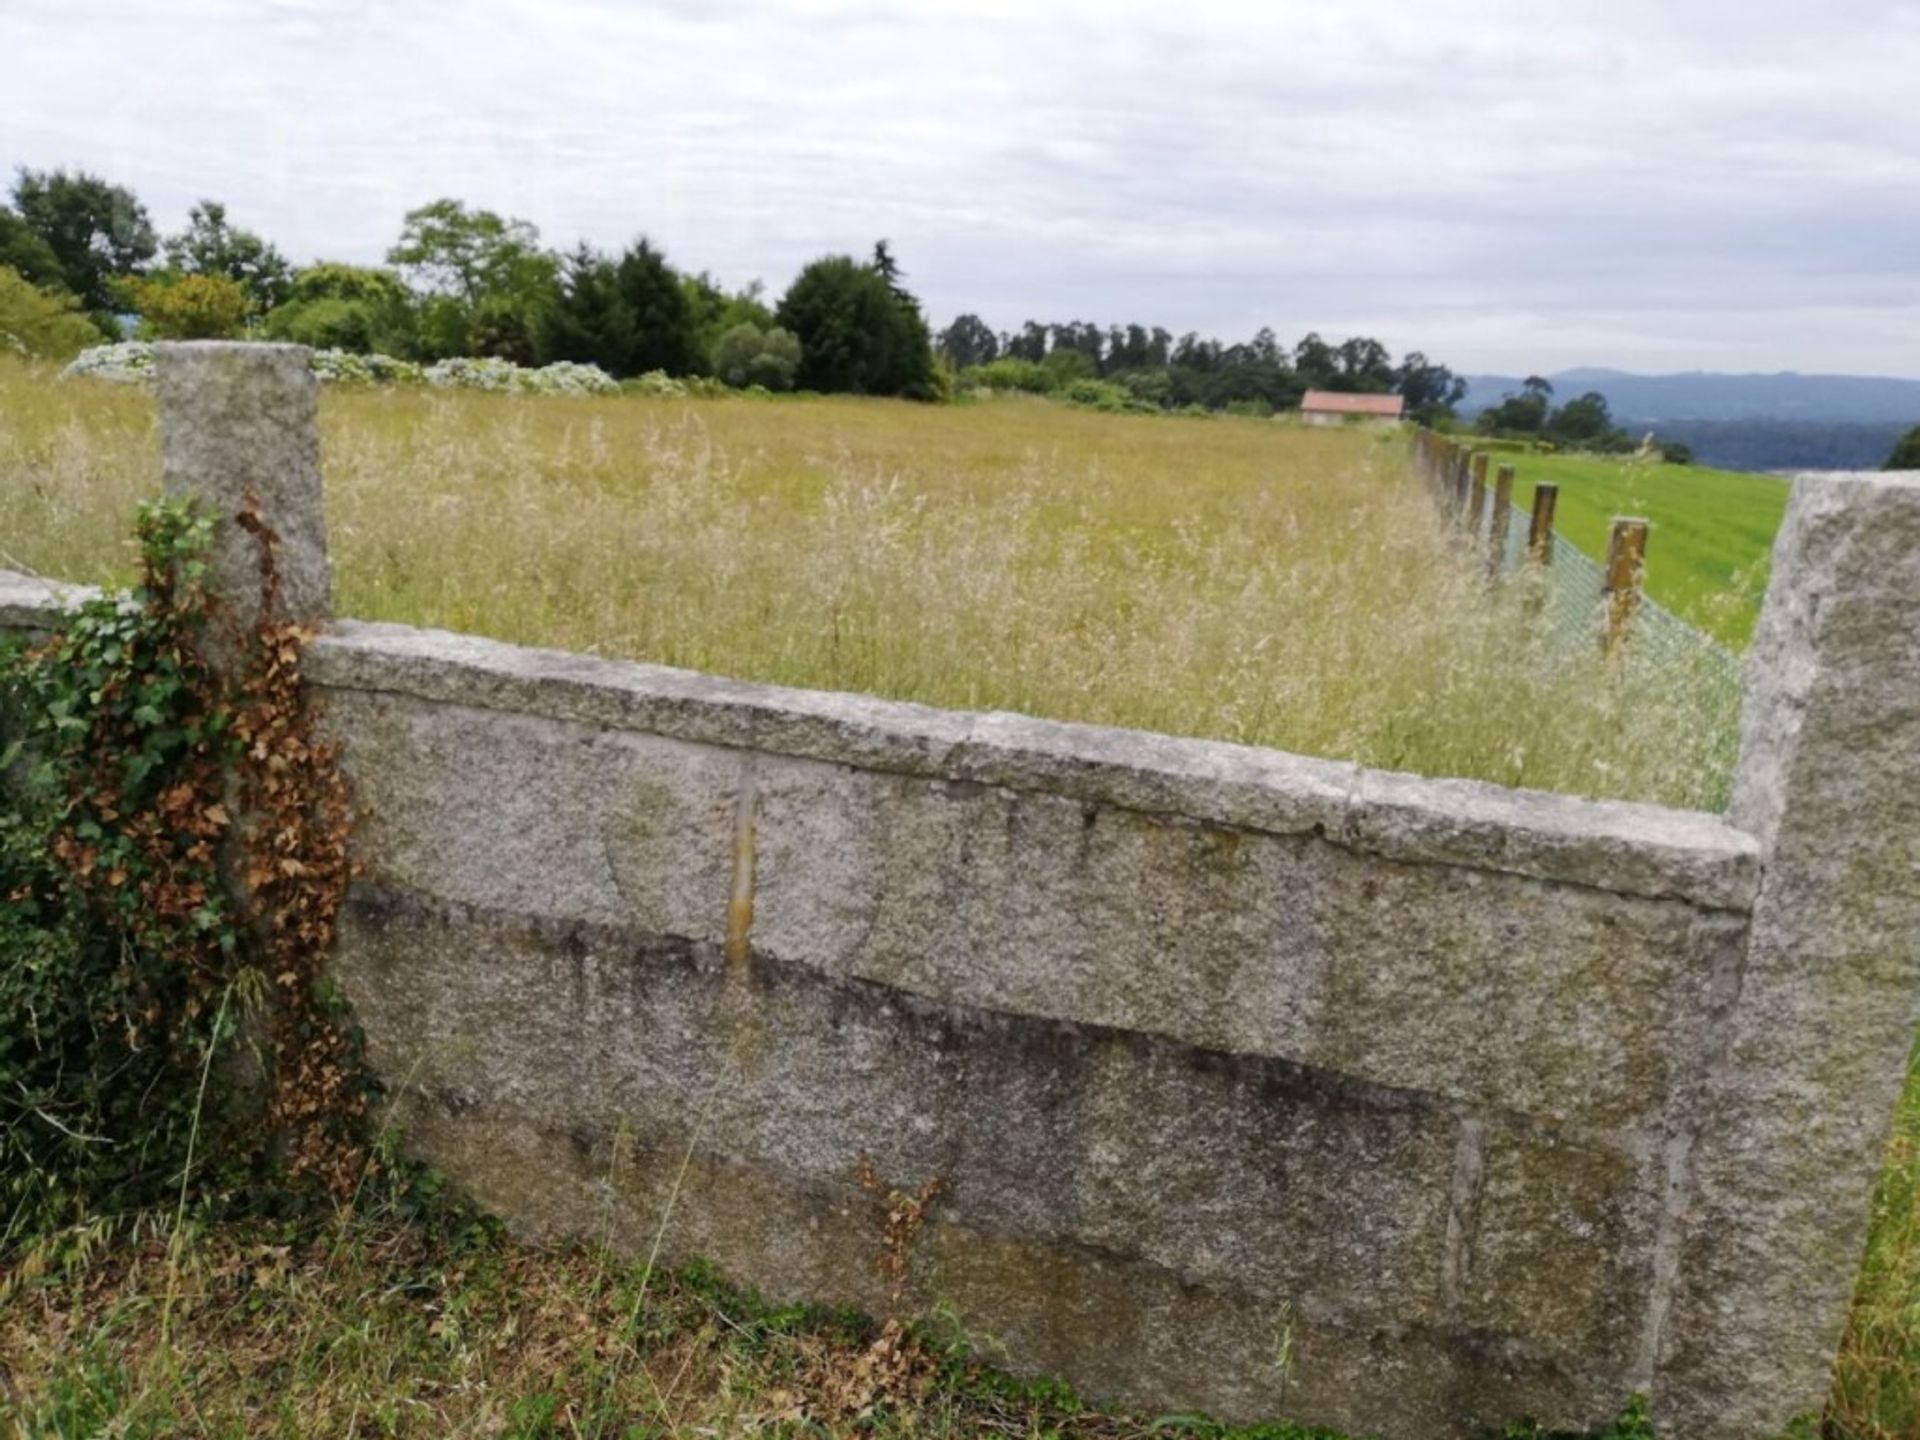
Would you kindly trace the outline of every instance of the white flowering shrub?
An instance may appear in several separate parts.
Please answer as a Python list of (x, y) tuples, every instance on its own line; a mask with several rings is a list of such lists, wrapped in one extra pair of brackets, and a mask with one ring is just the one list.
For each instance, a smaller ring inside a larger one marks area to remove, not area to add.
[(424, 370), (425, 383), (440, 388), (458, 388), (520, 393), (581, 395), (615, 393), (620, 389), (618, 382), (594, 365), (563, 361), (535, 369), (494, 358), (457, 357), (438, 362)]
[(412, 384), (422, 382), (424, 371), (420, 365), (381, 354), (362, 354), (336, 349), (323, 349), (311, 351), (310, 366), (321, 382), (351, 385)]
[(81, 351), (64, 369), (63, 375), (98, 379), (118, 383), (145, 383), (151, 381), (153, 363), (151, 343), (131, 341), (93, 346)]
[[(539, 368), (522, 367), (503, 360), (484, 358), (447, 359), (427, 367), (381, 354), (361, 354), (335, 349), (310, 351), (311, 368), (323, 383), (362, 386), (423, 383), (439, 388), (476, 389), (529, 394), (591, 395), (618, 393), (621, 385), (597, 366), (564, 361)], [(152, 346), (145, 342), (128, 342), (87, 348), (66, 367), (64, 374), (127, 383), (151, 382), (153, 370)], [(657, 372), (641, 379), (667, 387), (647, 393), (685, 393), (678, 383)]]
[(532, 389), (542, 393), (593, 394), (619, 393), (620, 384), (596, 365), (563, 361), (525, 372), (530, 377)]

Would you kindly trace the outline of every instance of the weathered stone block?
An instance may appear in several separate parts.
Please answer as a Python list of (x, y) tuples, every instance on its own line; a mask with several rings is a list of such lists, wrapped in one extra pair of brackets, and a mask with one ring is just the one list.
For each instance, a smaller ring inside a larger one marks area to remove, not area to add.
[(319, 464), (316, 382), (305, 347), (245, 342), (200, 341), (159, 343), (153, 352), (166, 492), (197, 499), (222, 521), (209, 562), (217, 592), (243, 623), (258, 610), (261, 591), (259, 551), (253, 539), (232, 522), (252, 497), (278, 541), (275, 551), (280, 614), (298, 620), (325, 618), (331, 612), (331, 585)]
[(360, 810), (359, 854), (387, 882), (459, 902), (530, 916), (624, 925), (692, 940), (718, 940), (724, 935), (731, 878), (731, 847), (744, 757), (739, 753), (644, 735), (422, 702), (376, 693), (341, 691), (327, 699), (327, 724), (344, 741), (342, 757)]
[(755, 944), (771, 954), (946, 1000), (1162, 1033), (1205, 1048), (1283, 1057), (1383, 1085), (1434, 1092), (1462, 1102), (1612, 1127), (1660, 1124), (1697, 1050), (1716, 976), (1739, 958), (1742, 915), (1452, 865), (1393, 863), (1308, 836), (1275, 836), (994, 787), (773, 761), (757, 780)]

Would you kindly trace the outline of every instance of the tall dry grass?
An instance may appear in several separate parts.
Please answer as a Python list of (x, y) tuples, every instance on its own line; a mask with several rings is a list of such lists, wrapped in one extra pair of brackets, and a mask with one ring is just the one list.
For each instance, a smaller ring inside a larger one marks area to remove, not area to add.
[[(1493, 595), (1434, 519), (1396, 441), (1253, 420), (1107, 416), (1026, 400), (939, 409), (892, 402), (553, 398), (401, 391), (326, 394), (322, 407), (324, 469), (340, 611), (795, 685), (1228, 739), (1427, 773), (1707, 807), (1720, 802), (1730, 750), (1724, 726), (1704, 724), (1690, 695), (1609, 679), (1590, 653), (1531, 644), (1518, 599)], [(43, 573), (75, 580), (120, 576), (132, 505), (158, 483), (150, 397), (17, 364), (0, 368), (0, 484), (8, 496), (0, 550)]]

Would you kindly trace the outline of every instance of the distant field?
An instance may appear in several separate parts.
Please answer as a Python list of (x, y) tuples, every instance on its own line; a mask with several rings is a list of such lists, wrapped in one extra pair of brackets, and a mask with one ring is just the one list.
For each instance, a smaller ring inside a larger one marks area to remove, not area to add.
[[(515, 396), (411, 390), (324, 393), (322, 457), (339, 611), (792, 685), (1241, 741), (1406, 770), (1713, 809), (1723, 801), (1731, 749), (1724, 719), (1704, 718), (1701, 697), (1635, 677), (1603, 684), (1591, 652), (1518, 642), (1520, 598), (1492, 594), (1438, 522), (1400, 438), (1247, 419), (1109, 415), (1026, 398), (942, 407), (888, 401)], [(151, 396), (0, 361), (0, 550), (44, 574), (88, 581), (123, 576), (132, 507), (158, 484)]]
[(1645, 588), (1650, 597), (1736, 651), (1746, 648), (1766, 585), (1772, 542), (1784, 511), (1790, 485), (1775, 477), (1600, 457), (1520, 454), (1495, 456), (1492, 462), (1516, 465), (1515, 502), (1527, 509), (1536, 483), (1559, 485), (1555, 531), (1597, 561), (1605, 556), (1612, 520), (1618, 516), (1642, 516), (1651, 522), (1646, 563)]

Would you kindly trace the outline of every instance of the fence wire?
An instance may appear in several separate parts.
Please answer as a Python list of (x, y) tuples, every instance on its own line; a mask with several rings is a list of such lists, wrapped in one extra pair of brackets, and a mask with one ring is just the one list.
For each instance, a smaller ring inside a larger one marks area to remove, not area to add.
[(1595, 664), (1619, 665), (1634, 683), (1688, 697), (1702, 710), (1730, 766), (1736, 748), (1744, 674), (1743, 660), (1641, 592), (1618, 653), (1609, 659), (1604, 644), (1608, 602), (1605, 568), (1558, 534), (1552, 537), (1545, 564), (1536, 562), (1529, 549), (1530, 512), (1509, 501), (1503, 535), (1496, 544), (1501, 508), (1490, 478), (1480, 519), (1474, 522), (1463, 454), (1424, 437), (1417, 443), (1416, 462), (1443, 514), (1469, 533), (1474, 555), (1488, 556), (1491, 572), (1503, 583), (1527, 586), (1526, 603), (1534, 618), (1538, 640), (1556, 654), (1592, 656)]

